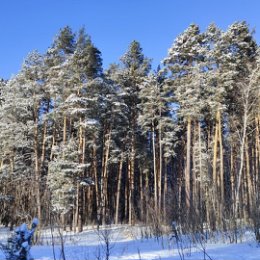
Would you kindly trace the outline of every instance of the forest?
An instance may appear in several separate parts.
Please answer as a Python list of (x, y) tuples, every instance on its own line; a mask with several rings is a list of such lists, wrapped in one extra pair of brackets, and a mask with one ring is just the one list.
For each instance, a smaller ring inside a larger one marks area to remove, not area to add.
[(153, 226), (159, 233), (162, 226), (177, 222), (185, 231), (218, 230), (234, 230), (247, 226), (254, 228), (257, 240), (260, 240), (260, 109), (260, 55), (258, 45), (247, 23), (243, 21), (233, 23), (224, 31), (211, 23), (204, 32), (195, 24), (191, 25), (172, 42), (167, 55), (157, 69), (152, 69), (152, 59), (144, 55), (140, 42), (133, 40), (119, 61), (103, 70), (101, 53), (83, 27), (75, 32), (68, 26), (61, 29), (45, 53), (33, 51), (27, 56), (19, 72), (11, 78), (0, 82), (0, 223), (10, 227), (37, 217), (42, 227), (56, 222), (71, 230), (81, 232), (84, 225), (122, 223), (133, 225), (140, 223)]

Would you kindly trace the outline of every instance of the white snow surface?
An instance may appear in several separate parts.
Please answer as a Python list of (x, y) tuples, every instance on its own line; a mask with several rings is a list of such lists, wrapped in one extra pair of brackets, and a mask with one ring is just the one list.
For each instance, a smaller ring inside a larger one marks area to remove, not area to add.
[[(205, 242), (192, 241), (192, 237), (185, 237), (182, 241), (181, 246), (178, 247), (175, 239), (171, 239), (171, 234), (161, 237), (157, 240), (156, 238), (144, 238), (140, 234), (144, 234), (147, 229), (138, 227), (132, 227), (121, 225), (102, 228), (98, 231), (95, 227), (86, 227), (82, 233), (64, 232), (63, 236), (64, 240), (65, 252), (66, 260), (87, 260), (106, 259), (106, 251), (104, 242), (104, 238), (108, 237), (110, 241), (109, 244), (110, 251), (109, 260), (116, 260), (175, 260), (179, 259), (192, 260), (202, 260), (206, 259), (219, 260), (260, 260), (260, 247), (255, 241), (252, 233), (245, 230), (240, 238), (240, 242), (236, 244), (230, 244), (226, 238), (221, 235), (216, 236), (214, 240)], [(38, 241), (40, 245), (34, 245), (31, 249), (31, 254), (35, 260), (57, 260), (61, 259), (61, 248), (60, 239), (56, 228), (53, 232), (55, 245), (54, 246), (55, 256), (54, 258), (51, 236), (51, 230), (42, 230)], [(0, 242), (5, 243), (7, 239), (12, 234), (5, 228), (0, 228)], [(0, 251), (0, 260), (4, 259), (4, 255)], [(206, 254), (204, 259), (203, 247), (205, 250)], [(183, 258), (180, 257), (180, 253), (182, 253)]]

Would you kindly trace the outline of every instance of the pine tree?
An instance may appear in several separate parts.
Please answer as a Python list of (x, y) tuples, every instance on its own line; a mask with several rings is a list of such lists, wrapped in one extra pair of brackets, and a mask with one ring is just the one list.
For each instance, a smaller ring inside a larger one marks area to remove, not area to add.
[[(40, 158), (39, 140), (40, 136), (39, 131), (39, 123), (41, 104), (44, 95), (41, 78), (42, 66), (42, 58), (38, 53), (33, 52), (27, 58), (20, 73), (6, 84), (3, 90), (3, 102), (1, 112), (1, 117), (3, 118), (1, 128), (1, 136), (3, 148), (2, 167), (3, 174), (9, 172), (14, 180), (14, 182), (22, 179), (25, 186), (28, 185), (34, 189), (33, 191), (30, 189), (24, 193), (29, 205), (36, 204), (37, 214), (40, 220), (42, 211), (41, 210), (41, 171), (39, 166)], [(29, 196), (30, 192), (35, 193), (35, 198)], [(36, 185), (30, 185), (33, 181)], [(9, 123), (9, 129), (6, 128)], [(24, 205), (19, 206), (24, 207)]]
[[(231, 25), (223, 36), (216, 50), (218, 52), (220, 76), (219, 78), (225, 89), (226, 93), (225, 100), (227, 108), (227, 112), (229, 117), (229, 126), (231, 134), (238, 144), (235, 149), (239, 147), (240, 151), (236, 151), (234, 152), (241, 155), (236, 159), (240, 161), (240, 169), (237, 173), (233, 172), (233, 176), (231, 176), (233, 184), (233, 197), (235, 214), (237, 214), (238, 195), (239, 193), (244, 157), (243, 152), (244, 154), (245, 137), (246, 133), (242, 133), (245, 129), (243, 121), (245, 118), (245, 110), (243, 98), (246, 88), (245, 86), (250, 86), (250, 75), (255, 66), (257, 44), (253, 38), (248, 26), (245, 22), (238, 22)], [(236, 129), (240, 128), (241, 132), (242, 140), (238, 140), (235, 136), (237, 133)], [(244, 126), (241, 129), (240, 124)]]
[[(153, 177), (154, 207), (155, 215), (160, 218), (163, 207), (164, 206), (163, 212), (165, 213), (165, 198), (166, 194), (162, 194), (168, 186), (163, 186), (163, 182), (167, 181), (167, 173), (164, 171), (163, 166), (169, 158), (175, 155), (174, 149), (178, 128), (173, 119), (171, 113), (172, 112), (170, 106), (167, 106), (167, 94), (163, 91), (165, 77), (160, 69), (159, 69), (156, 74), (152, 74), (145, 78), (144, 82), (141, 86), (139, 95), (141, 102), (138, 108), (140, 109), (138, 120), (144, 135), (148, 138), (147, 143), (152, 143), (153, 167)], [(149, 159), (149, 151), (147, 151), (148, 155), (147, 161)], [(163, 175), (165, 176), (163, 181)]]
[(56, 149), (54, 156), (55, 158), (49, 165), (48, 185), (50, 189), (51, 193), (51, 200), (52, 206), (55, 211), (59, 213), (66, 213), (72, 210), (75, 206), (75, 202), (77, 194), (77, 185), (84, 186), (93, 184), (91, 179), (86, 177), (81, 176), (82, 170), (90, 166), (89, 164), (85, 164), (79, 163), (79, 159), (80, 153), (78, 150), (78, 145), (76, 141), (71, 138), (68, 143)]
[(67, 27), (62, 28), (56, 38), (53, 44), (59, 51), (60, 55), (64, 55), (73, 54), (75, 50), (75, 35), (72, 31), (72, 30), (69, 26), (65, 26)]
[(126, 189), (126, 193), (128, 198), (127, 205), (125, 205), (126, 213), (128, 217), (128, 223), (133, 225), (134, 221), (133, 215), (134, 211), (134, 196), (135, 176), (134, 174), (136, 167), (135, 163), (137, 154), (137, 143), (138, 139), (137, 137), (138, 129), (137, 125), (138, 113), (138, 105), (140, 102), (138, 95), (140, 90), (140, 86), (143, 81), (143, 77), (146, 76), (150, 69), (150, 60), (146, 58), (142, 52), (142, 49), (140, 45), (137, 41), (133, 41), (130, 45), (126, 53), (121, 57), (122, 67), (121, 72), (118, 73), (117, 78), (117, 82), (122, 92), (120, 95), (123, 101), (126, 105), (128, 109), (128, 123), (127, 142), (126, 147), (128, 155), (127, 176), (128, 189)]
[(192, 137), (193, 125), (201, 116), (202, 105), (201, 92), (201, 78), (200, 74), (202, 69), (201, 65), (203, 58), (204, 49), (202, 45), (202, 38), (198, 25), (192, 24), (179, 36), (177, 38), (168, 52), (168, 57), (164, 58), (164, 63), (167, 69), (170, 73), (170, 79), (168, 80), (168, 84), (173, 93), (175, 101), (179, 104), (178, 115), (179, 119), (183, 119), (186, 125), (186, 133), (187, 137), (186, 142), (186, 162), (184, 179), (185, 185), (185, 199), (186, 213), (190, 212), (195, 206), (196, 197), (194, 192), (195, 182), (196, 182), (194, 174), (192, 170)]

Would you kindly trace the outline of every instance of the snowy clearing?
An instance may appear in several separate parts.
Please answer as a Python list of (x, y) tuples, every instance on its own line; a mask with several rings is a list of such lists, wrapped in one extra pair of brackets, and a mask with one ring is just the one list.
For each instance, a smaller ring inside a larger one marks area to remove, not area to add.
[[(142, 238), (141, 233), (144, 234), (144, 231), (139, 228), (131, 228), (127, 226), (113, 226), (106, 229), (101, 229), (98, 232), (96, 228), (85, 228), (83, 233), (78, 234), (74, 234), (70, 232), (66, 232), (63, 236), (65, 247), (65, 252), (66, 260), (85, 260), (106, 259), (107, 250), (104, 242), (107, 238), (109, 253), (109, 259), (114, 260), (118, 259), (131, 260), (153, 260), (157, 259), (166, 260), (184, 259), (197, 260), (209, 259), (216, 260), (260, 260), (260, 248), (254, 240), (253, 234), (249, 232), (245, 232), (239, 244), (231, 244), (227, 242), (223, 242), (223, 237), (218, 239), (218, 241), (209, 241), (205, 243), (198, 240), (195, 242), (190, 238), (183, 239), (181, 243), (177, 244), (175, 239), (170, 239), (170, 235), (158, 239), (154, 238)], [(61, 245), (57, 230), (53, 232), (55, 245), (53, 249), (50, 229), (42, 232), (39, 242), (42, 245), (36, 245), (31, 248), (31, 255), (37, 260), (61, 259)], [(1, 242), (5, 243), (7, 238), (11, 233), (6, 229), (2, 228), (0, 234)], [(4, 253), (0, 252), (0, 259), (4, 259)], [(55, 251), (55, 258), (53, 253)]]

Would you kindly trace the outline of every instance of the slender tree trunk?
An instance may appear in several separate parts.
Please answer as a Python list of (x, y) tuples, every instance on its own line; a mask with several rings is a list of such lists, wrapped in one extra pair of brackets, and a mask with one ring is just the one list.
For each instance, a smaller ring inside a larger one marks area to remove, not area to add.
[[(193, 226), (194, 230), (196, 228), (195, 224), (198, 224), (195, 222), (200, 220), (198, 219), (197, 219), (199, 215), (198, 209), (199, 209), (200, 202), (199, 189), (198, 185), (199, 185), (198, 179), (201, 174), (202, 174), (200, 166), (200, 163), (202, 163), (202, 153), (201, 146), (200, 127), (200, 122), (195, 122), (194, 125), (193, 133), (194, 137), (198, 143), (198, 147), (199, 151), (197, 152), (196, 153), (196, 149), (193, 149), (192, 154), (192, 161), (194, 162), (198, 160), (199, 161), (195, 163), (197, 163), (199, 168), (198, 171), (194, 169), (195, 164), (191, 172), (191, 205), (193, 221)], [(197, 158), (197, 153), (198, 153), (198, 157)]]
[[(201, 216), (201, 223), (203, 223), (203, 215), (204, 215), (202, 211), (203, 207), (203, 203), (205, 199), (204, 197), (205, 189), (205, 170), (205, 168), (203, 172), (203, 167), (202, 148), (201, 131), (201, 126), (199, 121), (198, 124), (198, 134), (199, 152), (199, 175), (200, 181), (197, 188), (198, 189), (199, 201), (198, 203), (199, 207), (199, 211), (200, 211), (198, 215)], [(207, 211), (207, 208), (206, 209)]]
[(130, 127), (131, 127), (130, 142), (130, 151), (128, 165), (128, 183), (129, 187), (128, 208), (128, 221), (129, 225), (133, 225), (134, 223), (134, 215), (133, 217), (134, 209), (134, 181), (135, 161), (136, 153), (135, 148), (135, 144), (136, 138), (135, 140), (136, 124), (136, 115), (134, 111), (131, 118)]
[(42, 147), (41, 162), (41, 167), (42, 169), (45, 159), (46, 145), (46, 141), (47, 127), (47, 123), (45, 120), (43, 128), (43, 136)]
[(79, 208), (79, 183), (77, 182), (76, 192), (76, 196), (75, 203), (76, 201), (75, 206), (75, 208), (73, 214), (74, 212), (73, 224), (73, 228), (74, 232), (76, 232), (78, 225)]
[(222, 226), (222, 219), (224, 211), (224, 164), (223, 160), (224, 160), (223, 155), (223, 151), (222, 132), (222, 125), (221, 114), (219, 110), (217, 114), (218, 116), (217, 120), (218, 122), (218, 126), (219, 142), (220, 168), (220, 179), (219, 177), (220, 183), (220, 197), (219, 208), (220, 212), (219, 217), (219, 225)]
[(67, 130), (67, 118), (65, 114), (63, 121), (64, 122), (63, 125), (63, 144), (65, 145), (67, 140), (66, 139), (67, 134), (66, 136)]
[(100, 208), (100, 193), (99, 184), (98, 171), (97, 166), (98, 168), (97, 161), (97, 148), (94, 139), (93, 150), (93, 169), (95, 184), (95, 199), (96, 203), (97, 217), (97, 221), (99, 225), (100, 223), (100, 219), (101, 215)]
[(0, 166), (0, 170), (1, 172), (3, 168), (3, 164), (4, 160), (1, 160)]
[[(218, 121), (216, 121), (215, 130), (214, 142), (213, 155), (213, 180), (214, 186), (217, 182), (217, 164), (218, 148)], [(218, 118), (218, 116), (215, 117)]]
[(38, 149), (39, 145), (38, 140), (38, 119), (37, 108), (35, 108), (34, 117), (35, 117), (34, 128), (34, 145), (35, 163), (35, 181), (36, 197), (37, 213), (40, 224), (42, 220), (41, 211), (41, 202), (40, 183), (41, 179), (39, 165), (39, 160)]
[(56, 142), (56, 115), (55, 111), (56, 107), (55, 108), (56, 100), (56, 95), (55, 95), (54, 99), (53, 103), (54, 101), (54, 108), (53, 106), (54, 116), (53, 120), (52, 133), (52, 140), (51, 149), (50, 160), (52, 161), (54, 157), (54, 149)]
[(79, 183), (78, 196), (78, 224), (77, 222), (78, 226), (78, 232), (82, 232), (83, 230), (83, 212), (84, 214), (83, 209), (83, 188), (79, 186), (81, 185)]
[[(83, 219), (84, 211), (83, 206), (84, 208), (83, 201), (83, 195), (84, 193), (82, 185), (80, 185), (80, 180), (79, 182), (78, 180), (77, 185), (78, 197), (77, 195), (78, 200), (77, 207), (78, 207), (77, 211), (78, 215), (77, 216), (77, 220), (78, 232), (82, 232), (83, 230)], [(80, 155), (79, 162), (80, 163), (84, 163), (83, 158), (84, 158), (83, 135), (83, 131), (81, 123), (82, 123), (82, 119), (80, 116), (80, 120), (79, 137), (79, 143), (78, 150)], [(83, 172), (79, 174), (79, 178), (83, 177), (84, 173)]]
[(149, 214), (148, 209), (150, 205), (149, 204), (150, 193), (149, 190), (149, 179), (148, 172), (147, 170), (145, 177), (145, 202), (146, 218), (146, 223), (148, 223), (149, 219)]
[(239, 202), (239, 194), (241, 183), (242, 176), (244, 164), (244, 159), (245, 141), (247, 132), (248, 116), (248, 109), (247, 98), (244, 110), (243, 123), (243, 129), (242, 136), (240, 142), (241, 142), (240, 151), (240, 157), (239, 155), (240, 161), (239, 170), (238, 172), (236, 189), (235, 194), (235, 218), (239, 217), (238, 216)]
[(164, 166), (165, 170), (164, 168), (164, 181), (163, 196), (163, 215), (165, 223), (166, 223), (167, 210), (166, 207), (166, 196), (168, 192), (168, 180), (167, 176), (168, 178), (167, 172), (168, 174), (167, 169), (167, 162), (165, 158)]
[(186, 206), (187, 212), (190, 212), (190, 208), (191, 190), (190, 186), (191, 174), (191, 118), (189, 115), (187, 123), (187, 146), (186, 157), (186, 161), (185, 180), (185, 194)]
[(144, 219), (144, 193), (143, 189), (144, 191), (143, 182), (143, 168), (140, 169), (139, 184), (140, 200), (140, 219), (143, 223)]
[(50, 156), (50, 160), (52, 161), (54, 157), (54, 153), (52, 152), (54, 152), (54, 148), (56, 143), (56, 137), (55, 139), (56, 135), (56, 125), (55, 122), (53, 126), (52, 137), (51, 152)]
[[(213, 161), (213, 180), (214, 202), (214, 211), (216, 215), (217, 224), (220, 228), (222, 224), (221, 217), (223, 213), (223, 196), (224, 192), (223, 179), (223, 151), (222, 140), (221, 119), (221, 115), (220, 110), (218, 110), (216, 116), (215, 136), (214, 139)], [(219, 174), (217, 174), (218, 164), (217, 166), (218, 153), (218, 149), (219, 151), (220, 162), (219, 169)]]
[(161, 212), (162, 208), (162, 171), (163, 163), (162, 156), (163, 158), (162, 149), (162, 134), (161, 117), (161, 106), (160, 108), (160, 112), (159, 131), (158, 136), (159, 134), (159, 172), (158, 189), (158, 207), (159, 213)]
[(105, 147), (103, 155), (104, 156), (103, 163), (104, 161), (102, 176), (102, 187), (101, 191), (102, 207), (102, 223), (103, 225), (106, 224), (108, 216), (108, 163), (110, 147), (111, 139), (111, 129), (109, 129), (106, 137), (105, 138), (105, 143), (104, 145)]
[(234, 150), (232, 145), (231, 143), (230, 156), (230, 174), (231, 190), (231, 200), (230, 205), (232, 202), (232, 209), (234, 213), (235, 192), (235, 178), (234, 161), (234, 153), (233, 149)]
[(246, 172), (247, 184), (247, 188), (248, 196), (247, 194), (248, 201), (247, 206), (248, 204), (248, 215), (251, 216), (251, 214), (253, 207), (253, 186), (250, 172), (250, 161), (249, 150), (248, 139), (247, 137), (246, 144)]
[(115, 224), (118, 224), (119, 222), (119, 217), (120, 201), (121, 190), (122, 176), (123, 160), (123, 158), (121, 158), (119, 162), (118, 173), (117, 189), (116, 194), (116, 200), (115, 217)]
[(155, 131), (154, 126), (153, 124), (152, 131), (152, 139), (153, 155), (153, 165), (154, 181), (154, 208), (157, 215), (158, 213), (158, 182), (157, 184), (158, 178), (157, 173), (156, 160), (156, 156), (155, 139)]
[(255, 195), (257, 193), (259, 177), (259, 173), (260, 157), (260, 132), (259, 127), (260, 117), (259, 115), (255, 118), (256, 132), (255, 137), (256, 141), (255, 150), (255, 168), (254, 185), (254, 191)]
[(134, 161), (134, 151), (133, 142), (133, 138), (132, 136), (132, 140), (131, 153), (128, 167), (129, 175), (129, 179), (128, 177), (129, 183), (129, 198), (128, 207), (129, 205), (128, 212), (128, 221), (129, 225), (132, 225), (133, 223), (133, 210), (134, 206), (133, 204), (134, 200), (133, 196), (134, 196)]

